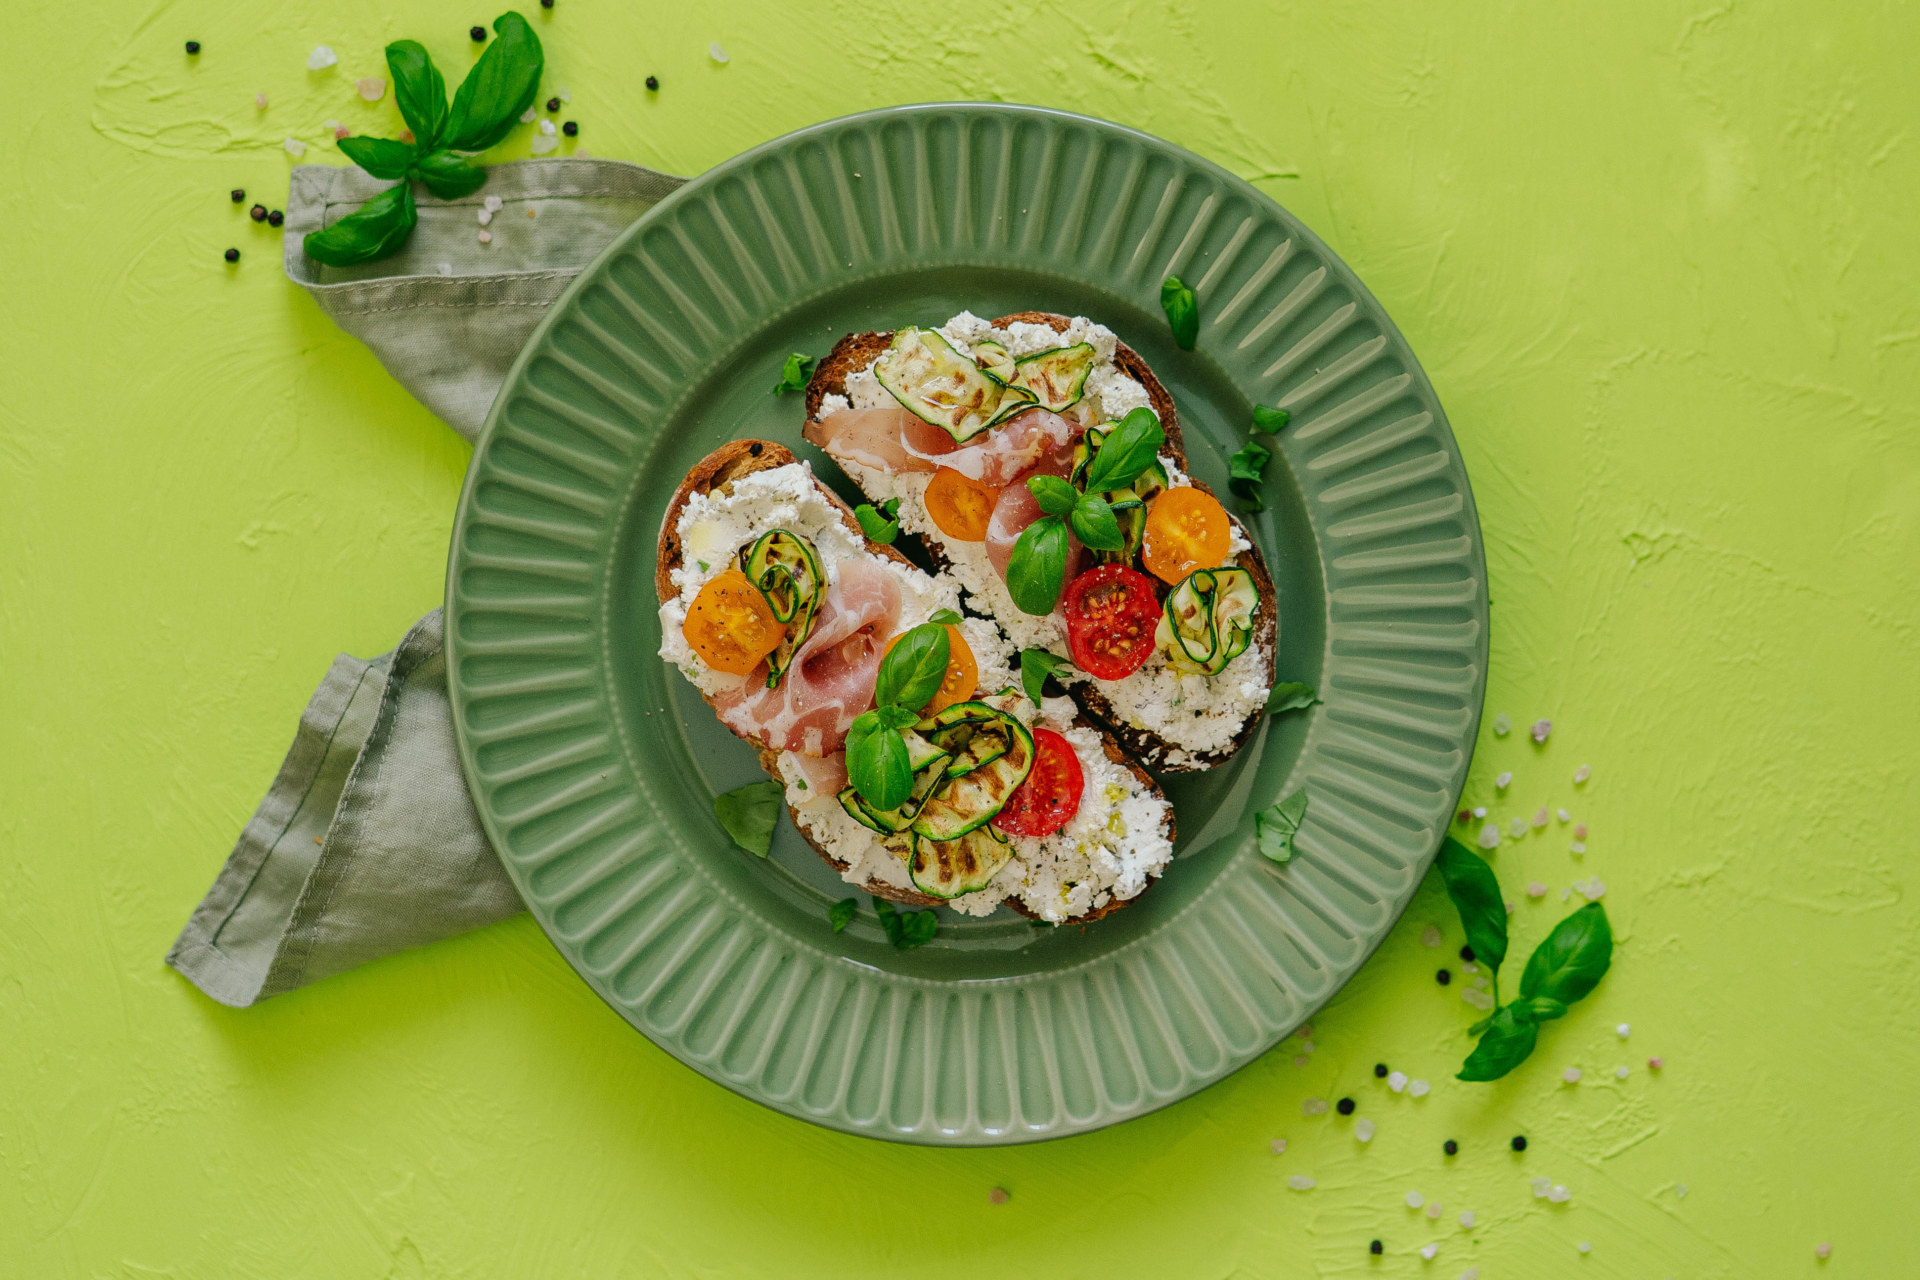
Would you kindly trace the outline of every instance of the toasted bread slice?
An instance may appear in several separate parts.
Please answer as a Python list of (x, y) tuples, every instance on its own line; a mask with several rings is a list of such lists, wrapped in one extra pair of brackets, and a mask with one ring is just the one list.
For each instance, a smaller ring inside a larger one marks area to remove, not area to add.
[[(1196, 772), (1214, 768), (1231, 758), (1252, 737), (1262, 713), (1252, 714), (1227, 747), (1211, 753), (1191, 754), (1178, 764), (1171, 761), (1180, 749), (1153, 731), (1135, 728), (1123, 722), (1094, 679), (1073, 681), (1065, 687), (1079, 708), (1116, 737), (1138, 760), (1161, 772)], [(867, 368), (892, 343), (892, 331), (846, 335), (818, 365), (804, 393), (808, 420), (816, 419), (827, 394), (845, 394), (847, 375)], [(1195, 488), (1212, 495), (1212, 489), (1191, 475), (1174, 398), (1138, 353), (1122, 342), (1116, 344), (1114, 364), (1144, 387), (1166, 437), (1164, 450), (1190, 478)], [(1253, 642), (1263, 655), (1270, 678), (1276, 669), (1278, 623), (1275, 585), (1257, 545), (1237, 516), (1227, 513), (1250, 548), (1236, 557), (1236, 563), (1249, 572), (1265, 605), (1256, 621)], [(1057, 332), (1065, 332), (1072, 320), (1063, 314), (1027, 310), (1000, 317), (990, 322), (999, 329), (1016, 322), (1048, 325)], [(944, 571), (950, 565), (938, 542), (915, 538), (931, 562)]]
[[(788, 465), (797, 460), (790, 450), (776, 442), (748, 439), (729, 442), (704, 458), (678, 486), (666, 509), (658, 538), (655, 589), (662, 603), (679, 593), (670, 576), (683, 560), (678, 528), (681, 513), (691, 495), (709, 493), (747, 475)], [(868, 552), (921, 571), (892, 547), (866, 540), (850, 507), (816, 479), (816, 485), (856, 535), (861, 535)], [(1124, 754), (1113, 738), (1094, 721), (1082, 719), (1077, 722), (1101, 734), (1106, 755), (1116, 763), (1128, 768), (1150, 793), (1164, 801), (1165, 797), (1155, 780)], [(862, 888), (872, 895), (913, 907), (937, 907), (942, 902), (908, 887), (902, 888), (871, 877)], [(836, 871), (844, 873), (848, 864), (837, 860), (816, 842), (789, 805), (789, 815), (802, 838)], [(736, 734), (759, 748), (759, 763), (773, 781), (784, 782), (779, 765), (780, 751), (765, 748), (744, 735)], [(1067, 923), (1086, 923), (1112, 913), (1140, 896), (1132, 899), (1116, 899)], [(1008, 898), (1005, 905), (1032, 918), (1040, 918), (1016, 899)], [(1167, 838), (1173, 840), (1175, 819), (1169, 805)]]

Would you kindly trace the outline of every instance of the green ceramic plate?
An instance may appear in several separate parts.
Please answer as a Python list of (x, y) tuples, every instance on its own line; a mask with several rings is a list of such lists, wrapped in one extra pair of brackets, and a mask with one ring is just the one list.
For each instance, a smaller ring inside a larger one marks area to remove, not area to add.
[[(1286, 211), (1221, 169), (1165, 142), (1100, 121), (1026, 107), (939, 105), (872, 112), (807, 129), (741, 155), (688, 184), (620, 237), (551, 311), (499, 394), (466, 483), (453, 540), (447, 599), (450, 685), (464, 764), (485, 826), (535, 916), (588, 983), (648, 1038), (715, 1081), (789, 1115), (850, 1132), (936, 1145), (1013, 1143), (1088, 1131), (1165, 1106), (1224, 1076), (1270, 1047), (1343, 984), (1387, 933), (1420, 879), (1462, 786), (1482, 700), (1488, 621), (1482, 549), (1468, 481), (1438, 401), (1404, 341), (1352, 273)], [(1176, 862), (1136, 905), (1088, 928), (1039, 929), (1007, 910), (983, 921), (945, 915), (934, 943), (905, 953), (888, 946), (867, 903), (844, 935), (829, 932), (827, 907), (850, 892), (785, 823), (767, 861), (734, 850), (711, 812), (711, 796), (764, 776), (675, 670), (662, 665), (651, 572), (667, 499), (694, 462), (723, 441), (751, 434), (786, 442), (842, 486), (834, 467), (800, 439), (801, 398), (770, 394), (787, 352), (824, 353), (844, 332), (941, 321), (964, 307), (987, 316), (1034, 307), (1101, 319), (1143, 354), (1177, 397), (1194, 471), (1219, 489), (1257, 401), (1293, 411), (1256, 529), (1280, 590), (1279, 677), (1314, 684), (1325, 704), (1269, 722), (1228, 768), (1171, 783), (1182, 838)], [(1253, 851), (1251, 814), (1304, 783), (1312, 800), (1293, 863), (1279, 868)], [(1169, 272), (1196, 286), (1204, 315), (1196, 352), (1175, 349), (1157, 301)]]

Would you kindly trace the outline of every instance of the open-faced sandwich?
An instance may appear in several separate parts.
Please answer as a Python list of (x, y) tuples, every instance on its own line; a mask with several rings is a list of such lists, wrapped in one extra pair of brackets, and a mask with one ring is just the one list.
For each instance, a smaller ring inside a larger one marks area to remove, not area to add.
[(876, 506), (896, 499), (899, 525), (924, 544), (933, 563), (965, 592), (968, 608), (993, 619), (1029, 663), (1052, 669), (1082, 710), (1115, 733), (1136, 759), (1165, 773), (1204, 770), (1224, 762), (1248, 740), (1265, 707), (1275, 661), (1277, 610), (1271, 576), (1247, 531), (1204, 486), (1190, 478), (1174, 400), (1141, 358), (1105, 327), (1083, 318), (1029, 311), (989, 322), (964, 311), (936, 329), (912, 327), (847, 336), (821, 363), (807, 389), (805, 437), (835, 459)]
[(1012, 647), (992, 620), (960, 616), (957, 585), (919, 569), (892, 548), (867, 541), (853, 512), (778, 443), (742, 439), (704, 458), (680, 485), (662, 521), (656, 569), (663, 657), (685, 673), (729, 730), (761, 749), (761, 764), (783, 785), (790, 813), (803, 836), (847, 881), (892, 901), (985, 916), (1001, 904), (1054, 924), (1098, 918), (1139, 896), (1172, 856), (1173, 809), (1151, 778), (1066, 698), (1033, 702), (1015, 687)]

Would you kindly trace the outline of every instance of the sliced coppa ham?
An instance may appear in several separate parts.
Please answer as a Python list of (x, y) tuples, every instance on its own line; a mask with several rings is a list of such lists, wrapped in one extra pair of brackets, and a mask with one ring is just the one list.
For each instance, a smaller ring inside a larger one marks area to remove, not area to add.
[(763, 668), (734, 691), (713, 696), (714, 707), (721, 721), (738, 734), (765, 747), (818, 757), (842, 750), (850, 723), (872, 705), (875, 682), (886, 642), (898, 629), (901, 591), (893, 576), (871, 557), (861, 556), (838, 563), (838, 579), (829, 587), (814, 629), (777, 688), (765, 688)]
[[(1019, 474), (1001, 490), (989, 522), (986, 539), (987, 556), (998, 574), (1004, 579), (1014, 545), (1020, 534), (1043, 514), (1027, 483), (1030, 478), (1041, 475), (1066, 476), (1072, 469), (1072, 453), (1070, 445), (1065, 450), (1047, 452), (1028, 470)], [(1078, 572), (1083, 550), (1082, 544), (1069, 533), (1069, 551), (1065, 579), (1069, 581)]]
[(848, 776), (844, 751), (837, 751), (819, 758), (793, 753), (790, 757), (795, 763), (795, 769), (806, 783), (810, 794), (832, 798), (847, 786)]
[(842, 463), (850, 462), (894, 473), (931, 472), (944, 465), (971, 479), (992, 486), (1004, 485), (1048, 455), (1063, 452), (1070, 456), (1073, 443), (1085, 429), (1077, 422), (1042, 409), (1028, 410), (962, 446), (942, 430), (899, 408), (838, 411), (803, 427), (803, 437)]

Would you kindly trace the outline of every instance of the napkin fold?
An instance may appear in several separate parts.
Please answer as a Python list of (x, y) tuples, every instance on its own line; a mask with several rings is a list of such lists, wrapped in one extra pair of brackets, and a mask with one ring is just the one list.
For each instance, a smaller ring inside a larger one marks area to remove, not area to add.
[[(441, 612), (437, 608), (412, 627), (393, 651), (368, 661), (340, 654), (307, 705), (281, 770), (166, 959), (215, 1001), (241, 1007), (369, 961), (509, 917), (525, 908), (478, 822), (460, 765), (447, 693)], [(395, 379), (469, 442), (476, 439), (507, 371), (546, 310), (615, 236), (686, 180), (623, 162), (566, 157), (494, 165), (482, 190), (455, 202), (419, 197), (419, 225), (394, 257), (352, 268), (328, 268), (304, 256), (301, 237), (341, 219), (389, 185), (353, 168), (302, 166), (294, 169), (285, 225), (285, 269), (344, 330), (368, 344)]]

